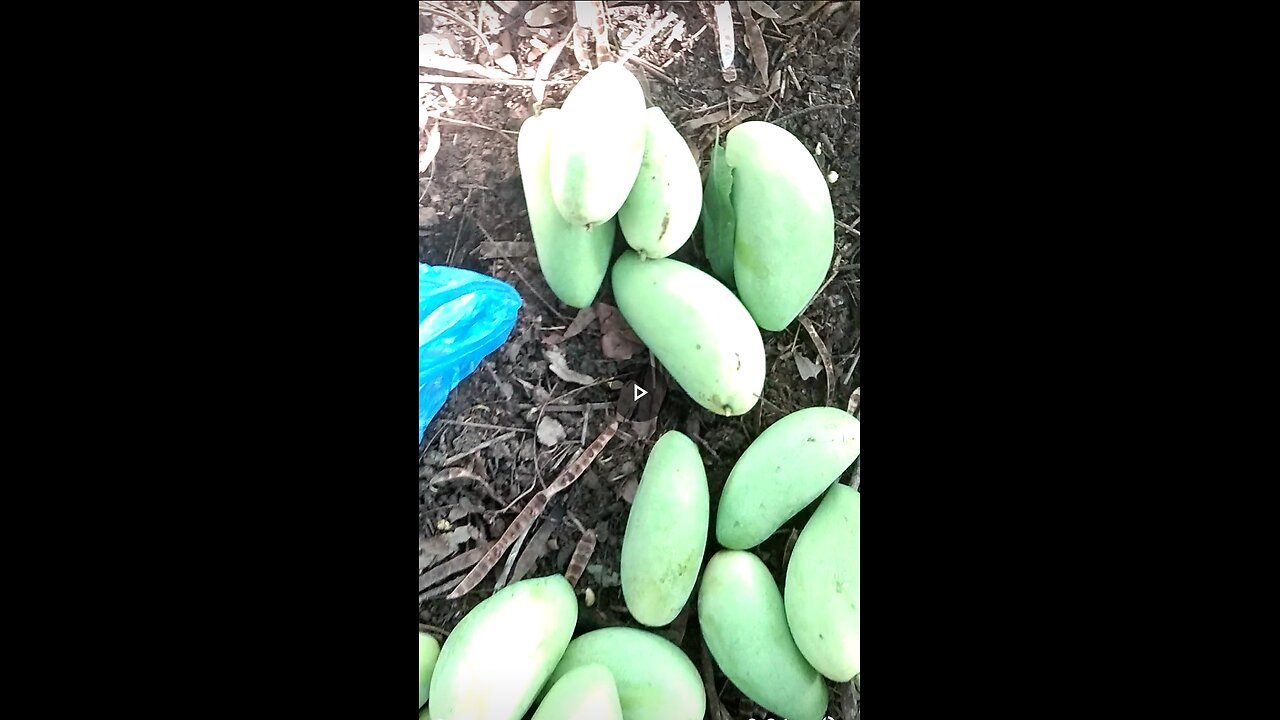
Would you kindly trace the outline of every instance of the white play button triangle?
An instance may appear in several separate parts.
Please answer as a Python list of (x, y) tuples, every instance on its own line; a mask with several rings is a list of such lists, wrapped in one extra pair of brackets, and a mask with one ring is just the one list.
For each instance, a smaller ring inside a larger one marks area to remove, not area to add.
[(638, 401), (642, 397), (648, 394), (648, 391), (645, 390), (637, 384), (634, 385), (633, 394), (634, 395), (633, 400)]

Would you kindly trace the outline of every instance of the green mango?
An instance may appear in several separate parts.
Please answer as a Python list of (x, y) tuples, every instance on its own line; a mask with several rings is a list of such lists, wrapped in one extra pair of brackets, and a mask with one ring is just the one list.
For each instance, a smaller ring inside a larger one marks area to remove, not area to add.
[(720, 143), (718, 127), (716, 137), (713, 145), (703, 198), (703, 206), (701, 219), (704, 253), (711, 267), (713, 275), (730, 288), (734, 288), (734, 248), (736, 227), (731, 195), (733, 180), (732, 170), (726, 161), (724, 146)]
[(603, 222), (615, 216), (626, 200), (639, 173), (645, 148), (645, 101), (643, 91), (635, 76), (621, 66), (604, 62), (581, 79), (570, 92), (563, 105), (563, 124), (551, 141), (550, 181), (553, 199), (562, 217), (571, 224), (587, 226)]
[(604, 665), (593, 664), (579, 667), (565, 674), (552, 685), (539, 705), (531, 720), (624, 720), (617, 689), (611, 673)]
[(827, 407), (812, 407), (793, 412), (766, 428), (741, 455), (729, 474), (717, 507), (716, 536), (721, 546), (733, 549), (748, 549), (758, 545), (826, 491), (857, 458), (860, 450), (860, 423), (855, 417), (840, 409)]
[(835, 483), (828, 491), (798, 537), (788, 563), (784, 593), (785, 610), (792, 635), (800, 651), (815, 669), (835, 682), (849, 682), (860, 670), (860, 493), (849, 486)]
[(684, 139), (672, 125), (660, 107), (651, 107), (646, 112), (646, 140), (641, 168), (626, 201), (618, 212), (617, 219), (626, 242), (644, 258), (667, 257), (680, 248), (689, 238), (698, 221), (702, 199), (701, 181), (697, 163)]
[(443, 644), (431, 681), (429, 705), (432, 716), (444, 720), (520, 720), (531, 706), (567, 648), (576, 625), (578, 605), (573, 589), (561, 574), (547, 577), (527, 579), (510, 585), (484, 600), (463, 617)]
[(651, 450), (629, 512), (621, 552), (621, 585), (628, 610), (635, 619), (648, 626), (663, 626), (674, 620), (691, 596), (703, 560), (709, 525), (709, 490), (704, 467), (698, 448), (688, 437), (677, 431), (669, 431), (660, 438)]
[(735, 127), (726, 135), (726, 159), (732, 170), (732, 201), (735, 218), (734, 266), (733, 279), (740, 299), (762, 329), (773, 331), (783, 331), (805, 308), (824, 281), (834, 255), (834, 216), (828, 183), (807, 148), (786, 130), (767, 122), (749, 121)]
[(571, 641), (551, 679), (552, 684), (572, 671), (583, 666), (597, 664), (604, 665), (613, 677), (620, 701), (623, 720), (705, 720), (706, 699), (702, 680), (692, 662), (682, 650), (664, 638), (646, 631), (624, 627), (611, 627), (587, 633)]
[(550, 182), (550, 151), (552, 140), (563, 120), (563, 111), (551, 108), (527, 119), (520, 128), (517, 152), (522, 182), (536, 254), (544, 277), (552, 292), (564, 303), (576, 308), (583, 308), (594, 302), (609, 267), (614, 241), (616, 221), (612, 218), (589, 227), (567, 222), (560, 214), (553, 201)]
[(419, 636), (419, 657), (420, 709), (426, 704), (429, 697), (430, 682), (440, 651), (440, 643), (433, 637), (420, 631)]
[(612, 271), (612, 288), (619, 309), (633, 331), (663, 365), (682, 389), (695, 401), (712, 412), (726, 416), (742, 415), (755, 406), (763, 390), (765, 371), (764, 344), (755, 322), (733, 293), (709, 275), (685, 263), (666, 258), (644, 260), (630, 250), (617, 260)]
[(699, 624), (709, 651), (727, 678), (747, 697), (771, 712), (792, 720), (822, 720), (828, 705), (828, 693), (823, 679), (798, 650), (789, 631), (781, 594), (767, 568), (759, 558), (746, 551), (721, 550), (711, 558), (704, 573), (698, 599)]

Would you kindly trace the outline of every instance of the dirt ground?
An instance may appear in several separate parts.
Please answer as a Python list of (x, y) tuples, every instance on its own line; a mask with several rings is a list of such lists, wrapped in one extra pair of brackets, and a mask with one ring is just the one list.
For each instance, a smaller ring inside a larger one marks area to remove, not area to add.
[[(457, 601), (444, 598), (468, 568), (441, 577), (442, 564), (499, 537), (533, 493), (547, 485), (610, 422), (618, 378), (633, 377), (648, 366), (648, 352), (613, 360), (602, 351), (602, 311), (580, 333), (567, 332), (578, 311), (558, 303), (541, 276), (532, 246), (516, 156), (516, 131), (534, 109), (532, 79), (547, 49), (569, 37), (550, 73), (543, 106), (557, 107), (582, 72), (572, 41), (573, 2), (420, 2), (420, 43), (446, 60), (420, 69), (420, 102), (429, 116), (419, 139), (438, 133), (438, 150), (419, 178), (419, 259), (424, 263), (469, 268), (498, 278), (514, 286), (526, 301), (510, 339), (454, 391), (426, 432), (419, 459), (420, 627), (442, 638), (470, 608), (489, 595), (508, 563), (506, 555), (480, 585)], [(791, 411), (820, 404), (848, 408), (859, 386), (860, 164), (859, 6), (857, 2), (780, 2), (731, 4), (737, 80), (725, 81), (712, 3), (607, 3), (606, 23), (615, 55), (643, 41), (629, 67), (641, 77), (652, 104), (661, 106), (704, 164), (717, 127), (721, 135), (748, 118), (774, 122), (803, 140), (830, 181), (836, 221), (836, 260), (826, 285), (804, 314), (828, 355), (827, 359), (799, 320), (783, 332), (763, 332), (769, 367), (762, 401), (746, 417), (724, 418), (703, 410), (673, 387), (663, 400), (655, 428), (625, 424), (578, 481), (556, 497), (519, 547), (507, 581), (564, 572), (584, 529), (595, 529), (598, 544), (576, 589), (581, 597), (579, 632), (607, 626), (639, 626), (626, 611), (619, 582), (619, 554), (630, 501), (651, 445), (666, 430), (677, 429), (694, 438), (704, 452), (713, 505), (735, 460), (761, 430)], [(740, 694), (706, 659), (691, 602), (684, 615), (659, 632), (681, 645), (705, 674), (709, 672), (728, 719), (773, 717)], [(785, 557), (807, 510), (757, 550), (781, 585)], [(851, 720), (861, 712), (856, 688), (831, 683), (830, 717)], [(768, 61), (767, 82), (751, 59), (743, 11), (759, 25)], [(699, 230), (674, 257), (707, 269)], [(590, 377), (586, 384), (568, 382), (551, 370), (548, 352), (562, 354), (567, 369)], [(597, 302), (614, 305), (607, 278)], [(859, 483), (857, 463), (844, 480)], [(655, 35), (643, 35), (674, 13)], [(706, 716), (719, 717), (713, 702)], [(493, 55), (479, 45), (482, 34)], [(619, 235), (615, 255), (626, 245)]]

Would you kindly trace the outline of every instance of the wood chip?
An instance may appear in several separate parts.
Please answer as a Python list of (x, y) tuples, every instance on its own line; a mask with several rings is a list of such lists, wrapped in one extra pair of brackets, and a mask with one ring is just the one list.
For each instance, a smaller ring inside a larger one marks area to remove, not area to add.
[(562, 442), (566, 439), (566, 432), (562, 424), (557, 420), (549, 416), (544, 415), (537, 427), (537, 436), (539, 443), (549, 446), (555, 446)]
[(549, 364), (549, 369), (557, 376), (567, 382), (582, 385), (589, 385), (596, 382), (595, 378), (568, 368), (564, 355), (559, 350), (546, 349), (543, 353)]
[(714, 9), (717, 32), (719, 40), (719, 55), (723, 77), (726, 82), (734, 82), (737, 78), (736, 68), (734, 67), (735, 55), (735, 42), (731, 7), (728, 1), (714, 2)]

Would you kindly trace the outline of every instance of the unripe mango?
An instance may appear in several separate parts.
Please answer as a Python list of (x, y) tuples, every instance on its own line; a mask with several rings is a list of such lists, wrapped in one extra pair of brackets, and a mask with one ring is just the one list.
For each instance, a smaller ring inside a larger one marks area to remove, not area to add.
[(698, 607), (699, 623), (709, 651), (727, 678), (746, 696), (766, 709), (790, 720), (821, 720), (828, 705), (827, 688), (822, 678), (797, 649), (789, 630), (783, 606), (783, 599), (768, 569), (755, 555), (745, 551), (723, 550), (716, 553), (708, 563), (699, 592)]
[(551, 143), (562, 123), (563, 111), (552, 108), (528, 119), (521, 126), (518, 141), (518, 161), (535, 249), (543, 275), (552, 292), (564, 303), (579, 309), (592, 304), (607, 272), (613, 248), (616, 223), (612, 217), (591, 227), (567, 222), (560, 214), (553, 201), (550, 180)]
[(705, 720), (706, 700), (702, 680), (692, 662), (682, 650), (661, 636), (634, 628), (612, 627), (589, 632), (573, 640), (564, 654), (551, 679), (553, 683), (577, 668), (593, 664), (604, 665), (613, 677), (619, 696), (623, 720)]
[(527, 579), (508, 586), (481, 602), (460, 621), (443, 645), (432, 677), (429, 704), (432, 716), (444, 720), (518, 720), (524, 716), (564, 653), (576, 625), (578, 604), (573, 589), (561, 574), (547, 577)]
[(787, 620), (797, 647), (814, 668), (835, 682), (849, 682), (860, 670), (860, 493), (849, 486), (835, 483), (829, 490), (797, 539), (787, 566), (784, 597)]
[(677, 431), (669, 431), (660, 438), (651, 450), (628, 516), (621, 552), (621, 583), (625, 601), (632, 616), (645, 625), (662, 626), (673, 621), (690, 598), (702, 564), (709, 525), (709, 491), (704, 467), (698, 448), (688, 437)]
[(567, 673), (554, 683), (539, 705), (531, 720), (624, 720), (616, 686), (611, 674), (603, 665), (593, 664), (579, 667)]
[(619, 310), (637, 335), (681, 387), (695, 401), (712, 412), (726, 416), (742, 415), (755, 406), (763, 389), (765, 370), (764, 348), (759, 329), (739, 300), (720, 282), (690, 265), (668, 258), (644, 260), (630, 250), (617, 260), (612, 271), (612, 286)]
[(553, 200), (562, 217), (570, 223), (585, 226), (603, 222), (615, 216), (627, 198), (638, 175), (645, 147), (645, 99), (640, 84), (630, 72), (616, 63), (603, 63), (577, 83), (562, 105), (563, 123), (552, 138), (550, 176)]
[(646, 110), (646, 141), (639, 173), (625, 203), (618, 212), (617, 219), (627, 243), (644, 258), (668, 257), (687, 241), (698, 221), (702, 199), (701, 181), (697, 163), (684, 139), (672, 125), (660, 107), (655, 106)]
[(419, 659), (420, 709), (425, 705), (429, 697), (430, 682), (440, 651), (440, 643), (433, 637), (420, 631), (419, 636)]
[(834, 252), (834, 217), (828, 184), (806, 146), (784, 129), (767, 122), (749, 121), (736, 126), (727, 134), (725, 148), (727, 162), (732, 167), (732, 202), (735, 216), (734, 269), (733, 278), (739, 297), (762, 329), (782, 331), (799, 315), (821, 286), (830, 267)]
[(723, 547), (734, 549), (745, 549), (757, 546), (823, 493), (857, 459), (860, 449), (860, 423), (855, 417), (840, 409), (827, 407), (810, 407), (787, 415), (762, 432), (743, 453), (730, 472), (717, 507), (716, 538)]

